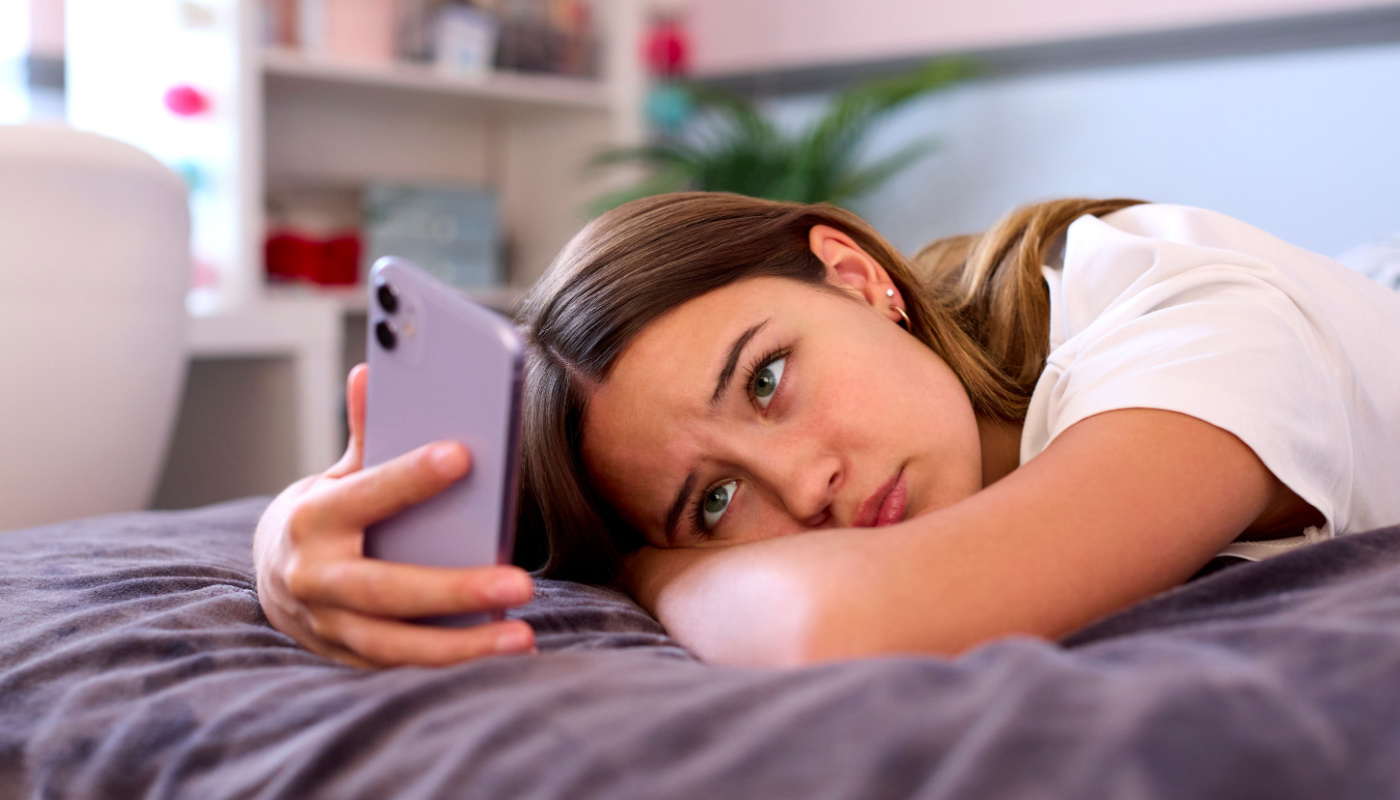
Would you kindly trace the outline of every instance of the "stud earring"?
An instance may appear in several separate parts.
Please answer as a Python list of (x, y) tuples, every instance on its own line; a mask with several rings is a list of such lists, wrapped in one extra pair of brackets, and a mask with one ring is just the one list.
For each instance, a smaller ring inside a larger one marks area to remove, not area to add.
[(895, 295), (895, 290), (892, 288), (888, 288), (885, 294), (887, 298), (893, 298)]

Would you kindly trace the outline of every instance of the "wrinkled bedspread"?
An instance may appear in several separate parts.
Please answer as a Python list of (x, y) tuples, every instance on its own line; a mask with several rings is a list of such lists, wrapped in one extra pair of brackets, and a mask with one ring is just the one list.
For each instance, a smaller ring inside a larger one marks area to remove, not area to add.
[(257, 604), (250, 560), (251, 531), (265, 498), (185, 512), (128, 514), (0, 534), (0, 798), (847, 798), (1375, 798), (1400, 796), (1400, 528), (1348, 537), (1257, 564), (1235, 567), (1160, 596), (1055, 644), (1023, 637), (993, 642), (957, 658), (891, 657), (787, 671), (715, 667), (698, 662), (622, 594), (563, 582), (541, 581), (538, 599), (519, 614), (536, 626), (542, 655), (491, 659), (440, 669), (354, 670), (308, 653), (269, 627)]

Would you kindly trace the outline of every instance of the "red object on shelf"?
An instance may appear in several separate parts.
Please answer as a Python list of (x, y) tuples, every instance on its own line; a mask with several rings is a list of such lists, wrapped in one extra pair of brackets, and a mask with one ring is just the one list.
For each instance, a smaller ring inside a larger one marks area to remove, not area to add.
[(207, 94), (201, 90), (189, 84), (178, 84), (167, 89), (164, 95), (164, 103), (167, 109), (178, 116), (187, 117), (197, 116), (208, 111), (212, 104)]
[(646, 63), (653, 74), (662, 77), (675, 77), (685, 74), (688, 68), (689, 42), (683, 26), (675, 19), (662, 19), (654, 24), (647, 34), (644, 48)]
[(266, 267), (269, 277), (278, 280), (306, 281), (323, 285), (352, 285), (357, 284), (361, 245), (358, 233), (348, 233), (322, 240), (283, 231), (269, 236), (265, 246)]

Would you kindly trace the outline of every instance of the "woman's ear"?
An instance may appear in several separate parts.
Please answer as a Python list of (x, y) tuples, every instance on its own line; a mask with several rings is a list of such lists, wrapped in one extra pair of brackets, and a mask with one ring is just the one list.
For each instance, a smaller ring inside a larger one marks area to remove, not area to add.
[(828, 283), (847, 290), (861, 297), (874, 308), (884, 310), (894, 306), (904, 306), (898, 289), (883, 266), (867, 253), (846, 233), (827, 225), (814, 225), (809, 234), (809, 241), (812, 252), (825, 264)]

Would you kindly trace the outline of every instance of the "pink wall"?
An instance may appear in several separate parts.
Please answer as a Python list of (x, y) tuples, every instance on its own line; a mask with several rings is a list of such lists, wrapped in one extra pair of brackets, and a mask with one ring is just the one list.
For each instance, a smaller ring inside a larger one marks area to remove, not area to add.
[(64, 13), (63, 0), (28, 0), (30, 7), (30, 49), (33, 54), (46, 56), (62, 56), (64, 49)]
[(786, 67), (819, 65), (931, 53), (1019, 45), (1087, 37), (1177, 29), (1224, 23), (1400, 5), (1400, 0), (690, 0), (686, 11), (695, 46), (694, 68), (697, 75), (708, 76)]

